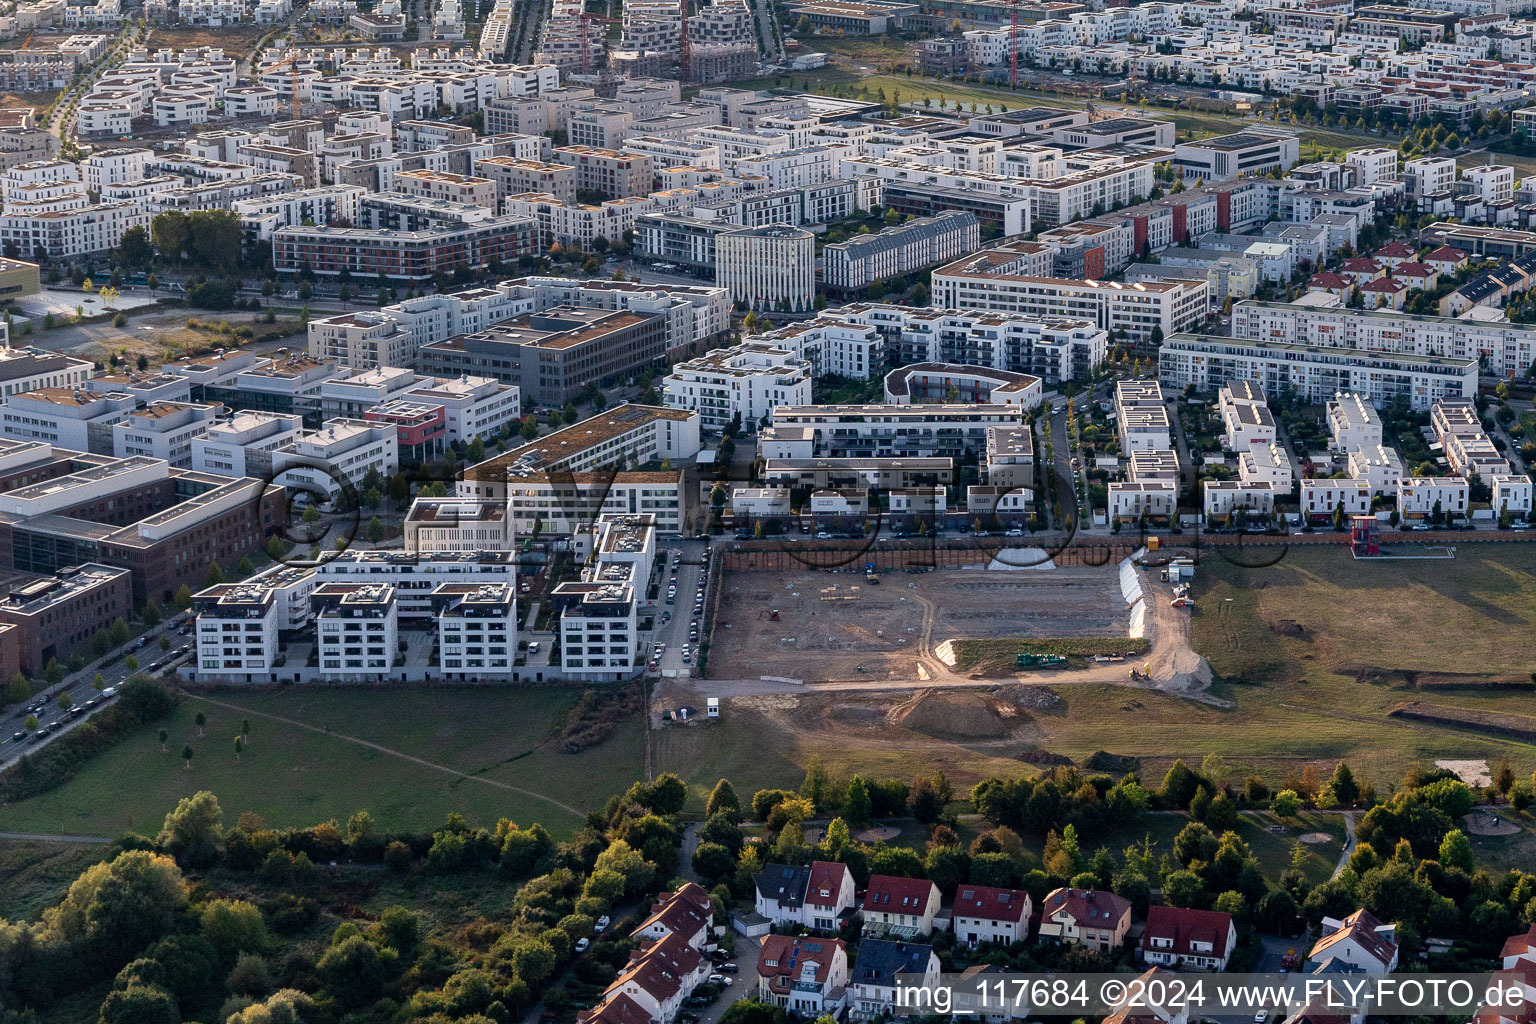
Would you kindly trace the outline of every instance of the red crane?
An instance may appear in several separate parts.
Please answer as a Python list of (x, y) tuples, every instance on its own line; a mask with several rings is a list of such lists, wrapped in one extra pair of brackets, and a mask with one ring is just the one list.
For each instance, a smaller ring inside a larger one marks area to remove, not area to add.
[(688, 29), (688, 0), (679, 0), (680, 6), (679, 69), (679, 77), (681, 82), (687, 84), (691, 79), (691, 47)]
[(591, 69), (591, 56), (589, 50), (589, 37), (588, 24), (593, 21), (606, 24), (613, 23), (619, 23), (620, 19), (591, 14), (583, 10), (579, 16), (580, 24), (582, 69), (588, 73)]
[(1010, 85), (1015, 88), (1017, 84), (1018, 60), (1018, 0), (1012, 0), (1010, 7)]

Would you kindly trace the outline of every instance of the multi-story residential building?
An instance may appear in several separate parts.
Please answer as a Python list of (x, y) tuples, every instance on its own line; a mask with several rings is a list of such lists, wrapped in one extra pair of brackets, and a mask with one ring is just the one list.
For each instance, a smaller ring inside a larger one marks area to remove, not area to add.
[(941, 965), (931, 946), (898, 939), (864, 939), (860, 944), (851, 979), (848, 1002), (850, 1019), (862, 1021), (889, 1016), (906, 1003), (898, 995), (899, 990), (936, 985)]
[(1340, 391), (1357, 392), (1378, 407), (1402, 398), (1415, 410), (1427, 410), (1437, 399), (1475, 395), (1479, 368), (1477, 360), (1355, 351), (1323, 346), (1184, 334), (1166, 340), (1159, 354), (1159, 380), (1172, 391), (1189, 387), (1208, 392), (1227, 379), (1252, 379), (1267, 391), (1292, 390), (1306, 402), (1323, 403)]
[(456, 489), (461, 497), (508, 499), (509, 485), (547, 474), (580, 473), (609, 467), (667, 461), (677, 466), (697, 455), (700, 449), (700, 420), (696, 413), (654, 406), (624, 405), (554, 431), (550, 434), (465, 469)]
[(1495, 515), (1502, 518), (1506, 513), (1517, 519), (1529, 520), (1533, 506), (1533, 486), (1531, 478), (1524, 474), (1497, 474), (1486, 479), (1492, 491), (1490, 505)]
[(47, 212), (0, 214), (0, 246), (27, 256), (54, 260), (78, 258), (117, 250), (125, 233), (132, 227), (149, 228), (150, 217), (139, 202), (130, 200), (104, 200), (98, 203)]
[(995, 426), (987, 428), (986, 449), (979, 467), (982, 479), (989, 484), (1006, 488), (1034, 488), (1036, 465), (1033, 436), (1029, 426), (1014, 426)]
[(194, 442), (205, 435), (224, 407), (214, 404), (155, 401), (131, 412), (127, 417), (113, 425), (113, 453), (118, 458), (144, 456), (164, 460), (174, 467), (191, 468)]
[(725, 232), (716, 238), (716, 284), (729, 290), (733, 299), (751, 308), (772, 311), (802, 312), (811, 309), (815, 295), (814, 236), (808, 230), (782, 224), (746, 228)]
[(1262, 389), (1250, 381), (1234, 381), (1222, 388), (1218, 394), (1218, 414), (1222, 417), (1225, 447), (1239, 453), (1253, 446), (1268, 447), (1276, 441), (1277, 430)]
[(1369, 513), (1371, 505), (1371, 488), (1364, 480), (1323, 478), (1304, 479), (1300, 483), (1300, 512), (1307, 519), (1315, 521), (1334, 517), (1341, 506), (1344, 517)]
[(605, 198), (616, 199), (644, 195), (651, 191), (655, 165), (649, 156), (587, 146), (574, 145), (555, 148), (553, 153), (555, 161), (573, 166), (576, 170), (576, 189), (602, 193)]
[(1108, 516), (1111, 523), (1135, 522), (1143, 519), (1165, 521), (1177, 513), (1178, 484), (1170, 480), (1129, 480), (1111, 482), (1107, 488)]
[(414, 364), (417, 345), (415, 335), (393, 319), (375, 311), (358, 311), (309, 321), (308, 330), (308, 353), (317, 359), (334, 360), (340, 365), (360, 370), (408, 366)]
[(1395, 496), (1399, 482), (1404, 475), (1404, 465), (1396, 450), (1385, 445), (1377, 445), (1350, 450), (1347, 456), (1348, 476), (1355, 481), (1365, 483), (1370, 489), (1372, 496)]
[(1206, 182), (1223, 181), (1236, 177), (1266, 173), (1273, 170), (1287, 171), (1299, 161), (1299, 141), (1296, 136), (1253, 131), (1246, 131), (1230, 135), (1176, 144), (1173, 161), (1185, 179), (1200, 179)]
[(488, 441), (495, 438), (521, 419), (521, 394), (519, 386), (504, 384), (491, 377), (478, 377), (465, 374), (454, 378), (438, 378), (434, 383), (418, 385), (408, 394), (412, 400), (421, 404), (442, 406), (446, 441), (466, 444), (476, 438)]
[(475, 584), (512, 582), (515, 570), (514, 556), (509, 552), (484, 549), (469, 551), (381, 550), (360, 550), (353, 549), (329, 557), (315, 568), (321, 582), (354, 583), (380, 582), (388, 584), (394, 589), (400, 617), (408, 619), (428, 619), (433, 616), (432, 593), (441, 583), (452, 582)]
[(1162, 338), (1195, 325), (1207, 315), (1209, 285), (1204, 280), (1143, 282), (1129, 285), (1118, 282), (1032, 277), (997, 270), (998, 263), (984, 253), (936, 269), (931, 276), (934, 306), (1031, 314), (1039, 317), (1085, 319), (1101, 328), (1141, 341), (1150, 341), (1155, 331)]
[(662, 383), (663, 399), (669, 407), (699, 412), (702, 430), (720, 432), (735, 419), (747, 424), (766, 419), (776, 407), (809, 405), (811, 397), (811, 365), (788, 350), (751, 342), (715, 350), (695, 359), (676, 364)]
[(374, 681), (386, 678), (398, 659), (398, 632), (399, 612), (394, 585), (381, 582), (327, 582), (319, 583), (309, 596), (315, 625), (315, 642), (320, 677), (324, 679)]
[(573, 164), (525, 160), (506, 156), (494, 156), (474, 161), (475, 173), (493, 182), (497, 201), (504, 200), (509, 196), (531, 193), (549, 195), (562, 202), (576, 202), (577, 170)]
[(1203, 479), (1202, 483), (1203, 495), (1203, 513), (1208, 523), (1217, 518), (1235, 514), (1240, 512), (1246, 515), (1269, 516), (1273, 514), (1276, 491), (1275, 486), (1266, 481), (1224, 480)]
[(559, 583), (551, 595), (551, 601), (560, 611), (561, 669), (568, 678), (611, 681), (629, 678), (645, 664), (639, 649), (636, 589), (633, 581), (613, 582), (599, 580)]
[(1536, 359), (1536, 325), (1518, 324), (1415, 315), (1393, 311), (1319, 307), (1300, 304), (1245, 302), (1233, 306), (1232, 331), (1234, 338), (1310, 345), (1397, 355), (1482, 361), (1488, 373), (1503, 377), (1524, 374)]
[(763, 478), (770, 485), (819, 489), (846, 489), (871, 488), (884, 491), (894, 489), (954, 483), (954, 459), (938, 457), (893, 458), (889, 457), (810, 458), (788, 457), (764, 459)]
[(1117, 418), (1117, 427), (1122, 453), (1129, 455), (1136, 452), (1165, 451), (1171, 449), (1170, 423), (1160, 387), (1156, 381), (1136, 380), (1117, 381), (1115, 402)]
[(351, 371), (322, 382), (318, 395), (321, 415), (327, 419), (334, 417), (357, 417), (382, 404), (403, 398), (413, 393), (417, 387), (434, 382), (436, 378), (419, 376), (415, 371), (397, 366), (383, 366), (376, 368)]
[(885, 402), (892, 404), (955, 402), (979, 404), (1016, 405), (1026, 411), (1040, 404), (1042, 397), (1042, 380), (1038, 377), (972, 365), (924, 362), (903, 366), (889, 372), (884, 379)]
[(416, 498), (403, 522), (403, 548), (409, 552), (462, 552), (511, 550), (512, 540), (505, 502), (493, 500), (474, 500), (462, 498)]
[(1463, 477), (1413, 477), (1405, 476), (1398, 481), (1397, 496), (1397, 511), (1403, 521), (1424, 520), (1445, 521), (1465, 517), (1468, 511), (1469, 484)]
[(475, 681), (490, 678), (510, 678), (517, 655), (517, 604), (513, 584), (509, 581), (490, 584), (453, 582), (440, 584), (432, 593), (439, 643), (439, 665), (445, 679)]
[(1021, 407), (1013, 405), (907, 404), (778, 406), (772, 410), (772, 424), (759, 432), (763, 450), (768, 452), (784, 432), (810, 431), (813, 455), (837, 458), (922, 458), (939, 457), (959, 459), (984, 453), (991, 428), (1019, 426), (1023, 420)]
[[(242, 583), (220, 584), (193, 595), (192, 611), (195, 619), (196, 671), (198, 678), (242, 682), (268, 682), (281, 656), (278, 636), (284, 620), (284, 608), (277, 588), (257, 579)], [(315, 587), (312, 570), (299, 570), (309, 582), (305, 594)]]
[(191, 441), (191, 467), (194, 471), (232, 477), (253, 477), (267, 479), (272, 477), (272, 451), (292, 442), (303, 429), (302, 417), (296, 414), (241, 411), (227, 421), (208, 424), (204, 433)]
[(1509, 475), (1513, 469), (1485, 431), (1474, 402), (1467, 399), (1442, 399), (1431, 409), (1431, 426), (1452, 471), (1466, 478), (1478, 475), (1485, 479), (1494, 475)]
[(823, 247), (823, 282), (829, 289), (852, 290), (862, 289), (875, 280), (904, 276), (976, 251), (980, 244), (980, 231), (974, 213), (950, 212), (927, 218), (921, 218), (869, 235), (862, 235)]
[[(515, 217), (489, 217), (462, 225), (408, 229), (358, 227), (342, 228), (323, 225), (284, 227), (272, 233), (274, 269), (280, 273), (295, 274), (305, 269), (320, 276), (335, 277), (345, 271), (357, 278), (372, 279), (379, 276), (402, 281), (428, 281), (440, 272), (460, 269), (484, 269), (493, 263), (508, 264), (538, 251), (536, 223)], [(0, 216), (0, 238), (4, 237), (4, 218)]]
[(1353, 451), (1380, 447), (1383, 440), (1383, 430), (1380, 417), (1370, 400), (1361, 394), (1340, 392), (1327, 401), (1326, 416), (1335, 450), (1346, 453)]
[(272, 468), (276, 484), (304, 492), (325, 502), (334, 502), (342, 497), (349, 486), (355, 495), (361, 492), (363, 482), (371, 469), (386, 479), (399, 469), (398, 442), (394, 427), (355, 419), (338, 418), (330, 420), (319, 430), (300, 434), (287, 444), (272, 451)]

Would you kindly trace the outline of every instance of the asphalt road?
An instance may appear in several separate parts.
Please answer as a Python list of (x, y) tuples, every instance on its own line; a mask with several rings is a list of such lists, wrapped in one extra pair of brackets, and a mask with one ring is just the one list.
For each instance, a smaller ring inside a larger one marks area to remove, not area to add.
[[(7, 707), (0, 715), (0, 768), (7, 767), (28, 753), (34, 753), (105, 707), (111, 699), (99, 701), (95, 706), (72, 718), (58, 708), (58, 697), (67, 691), (74, 706), (79, 707), (101, 696), (91, 686), (98, 669), (89, 667), (68, 677), (61, 683), (38, 692), (29, 701)], [(119, 686), (135, 673), (126, 667), (126, 655), (133, 654), (140, 659), (140, 672), (148, 671), (153, 664), (162, 663), (162, 667), (179, 657), (177, 651), (191, 648), (192, 638), (177, 635), (176, 630), (187, 621), (187, 613), (179, 613), (142, 635), (143, 647), (137, 638), (119, 652), (123, 655), (111, 665), (99, 670), (107, 688)], [(59, 731), (37, 740), (38, 733), (27, 734), (25, 719), (35, 713), (41, 730), (57, 723)], [(172, 646), (170, 652), (162, 652), (157, 645), (158, 638), (166, 633), (170, 635)], [(28, 707), (35, 707), (45, 692), (49, 698), (37, 711), (29, 711)], [(17, 740), (16, 733), (26, 734)]]

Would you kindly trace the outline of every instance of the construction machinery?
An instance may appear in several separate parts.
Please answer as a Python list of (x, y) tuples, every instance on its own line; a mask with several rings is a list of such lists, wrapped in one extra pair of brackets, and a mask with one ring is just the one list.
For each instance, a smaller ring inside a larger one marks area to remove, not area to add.
[(1016, 668), (1060, 668), (1066, 666), (1067, 658), (1061, 655), (1030, 653), (1022, 653), (1016, 656)]

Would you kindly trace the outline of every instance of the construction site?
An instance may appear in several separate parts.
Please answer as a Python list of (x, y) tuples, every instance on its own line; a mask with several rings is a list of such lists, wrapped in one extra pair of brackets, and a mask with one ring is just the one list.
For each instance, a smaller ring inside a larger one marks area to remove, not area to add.
[(846, 679), (921, 682), (949, 674), (940, 645), (957, 638), (1127, 637), (1130, 614), (1121, 595), (1115, 566), (989, 572), (979, 568), (891, 571), (793, 569), (731, 572), (725, 576), (707, 672), (714, 679), (752, 679), (768, 674), (806, 682)]

